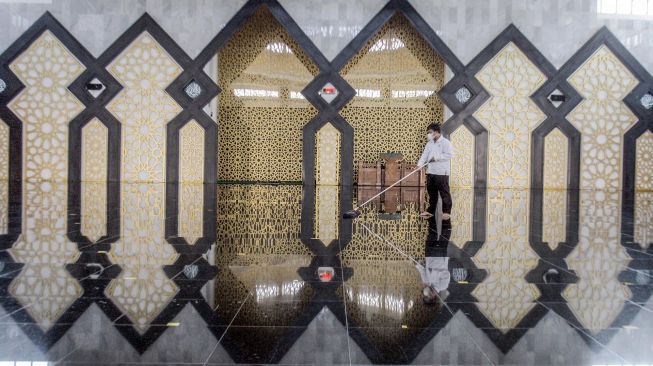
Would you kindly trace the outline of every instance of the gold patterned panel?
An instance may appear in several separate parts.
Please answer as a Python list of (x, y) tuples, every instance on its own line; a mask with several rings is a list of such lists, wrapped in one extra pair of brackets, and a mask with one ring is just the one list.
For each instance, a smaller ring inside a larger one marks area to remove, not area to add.
[(389, 241), (406, 253), (417, 260), (424, 258), (424, 248), (426, 236), (428, 229), (428, 222), (419, 218), (419, 207), (417, 203), (411, 202), (405, 204), (401, 212), (401, 218), (397, 220), (384, 220), (379, 217), (375, 202), (363, 208), (360, 216), (353, 223), (351, 241), (343, 251), (343, 265), (350, 266), (349, 262), (355, 260), (406, 260), (402, 254), (370, 233), (362, 224), (366, 226), (373, 232)]
[(339, 188), (338, 184), (340, 180), (340, 157), (341, 133), (330, 123), (326, 123), (316, 134), (316, 198), (315, 203), (316, 207), (315, 214), (315, 230), (314, 237), (321, 240), (326, 245), (338, 238), (339, 210)]
[(452, 145), (455, 152), (454, 156), (451, 160), (451, 174), (450, 179), (452, 188), (464, 187), (465, 188), (470, 188), (474, 187), (474, 171), (475, 149), (475, 137), (465, 126), (461, 126), (451, 134), (450, 139)]
[(223, 90), (218, 99), (218, 177), (222, 180), (265, 181), (302, 181), (302, 127), (317, 114), (316, 110), (300, 93), (319, 71), (306, 54), (278, 22), (265, 6), (261, 6), (228, 41), (218, 54), (218, 84)]
[(16, 262), (29, 263), (11, 283), (9, 292), (23, 305), (38, 303), (38, 298), (48, 297), (48, 303), (28, 307), (27, 311), (44, 331), (50, 328), (66, 309), (83, 293), (78, 283), (64, 268), (65, 264), (73, 262), (80, 256), (76, 244), (69, 241), (66, 235), (66, 229), (68, 160), (68, 126), (71, 120), (82, 111), (84, 105), (71, 94), (67, 87), (84, 71), (84, 67), (74, 56), (50, 31), (46, 30), (21, 54), (9, 66), (26, 87), (9, 103), (9, 107), (23, 123), (23, 224), (22, 233), (10, 251)]
[(475, 75), (491, 96), (473, 115), (489, 131), (488, 148), (488, 186), (499, 188), (528, 188), (530, 181), (530, 143), (532, 130), (545, 119), (545, 115), (529, 97), (547, 80), (545, 76), (514, 43), (510, 42)]
[(646, 248), (653, 242), (653, 133), (648, 130), (638, 138), (636, 142), (636, 170), (635, 185), (636, 189), (635, 196), (635, 230), (634, 241)]
[(455, 154), (451, 161), (451, 176), (450, 176), (452, 200), (455, 204), (455, 209), (453, 212), (451, 241), (458, 246), (462, 248), (465, 242), (473, 240), (473, 201), (475, 146), (475, 137), (465, 126), (461, 126), (452, 133), (450, 138)]
[(8, 190), (9, 168), (9, 128), (1, 118), (0, 120), (0, 234), (6, 234), (8, 230)]
[(177, 293), (178, 287), (163, 273), (162, 266), (174, 263), (178, 255), (164, 239), (165, 207), (165, 180), (166, 125), (181, 111), (181, 107), (165, 92), (166, 88), (183, 70), (146, 30), (136, 38), (106, 69), (125, 87), (106, 107), (120, 121), (122, 130), (121, 179), (121, 239), (112, 246), (109, 255), (112, 262), (120, 265), (123, 270), (117, 278), (111, 281), (105, 292), (132, 321), (139, 332), (144, 332), (150, 323)]
[(82, 179), (81, 190), (81, 232), (92, 241), (96, 241), (101, 237), (106, 235), (107, 186), (106, 186), (108, 166), (108, 129), (96, 118), (82, 128), (82, 170), (81, 175)]
[[(639, 82), (606, 46), (601, 46), (569, 78), (570, 84), (585, 98), (568, 116), (569, 121), (581, 132), (581, 157), (579, 235), (579, 242), (568, 258), (569, 268), (575, 270), (580, 279), (578, 283), (570, 285), (563, 293), (572, 311), (583, 325), (593, 331), (607, 328), (624, 307), (624, 298), (630, 297), (628, 288), (617, 280), (617, 275), (627, 266), (628, 257), (620, 242), (621, 210), (621, 175), (623, 135), (637, 119), (622, 100)], [(625, 296), (614, 296), (621, 293)]]
[(204, 166), (205, 158), (204, 154), (205, 138), (205, 130), (194, 120), (190, 120), (179, 132), (180, 168), (178, 225), (179, 231), (178, 235), (185, 238), (189, 244), (194, 244), (198, 238), (203, 236), (203, 215), (204, 199), (203, 195), (204, 189)]
[(556, 127), (545, 137), (544, 142), (543, 211), (543, 225), (542, 240), (547, 243), (552, 250), (556, 249), (560, 242), (566, 241), (567, 189), (567, 170), (569, 156), (568, 149), (568, 138)]
[(354, 128), (354, 167), (358, 167), (358, 162), (378, 162), (380, 154), (391, 151), (400, 151), (408, 162), (416, 162), (421, 155), (425, 142), (426, 127), (430, 122), (443, 122), (443, 105), (436, 93), (444, 84), (444, 62), (413, 27), (404, 16), (399, 14), (391, 18), (340, 71), (342, 77), (357, 90), (357, 95), (342, 109), (341, 114)]
[(567, 260), (569, 267), (575, 271), (579, 278), (578, 283), (570, 284), (563, 292), (563, 296), (567, 301), (570, 308), (582, 325), (594, 332), (608, 328), (624, 308), (625, 300), (631, 297), (630, 289), (618, 280), (619, 273), (625, 269), (629, 262), (629, 257), (620, 243), (620, 232), (621, 208), (619, 200), (622, 191), (612, 190), (603, 190), (599, 191), (581, 190), (580, 195), (580, 211), (579, 242)]
[(583, 189), (621, 189), (622, 136), (637, 119), (622, 100), (639, 82), (606, 46), (602, 46), (591, 55), (568, 80), (573, 87), (581, 94), (584, 99), (569, 115), (568, 119), (581, 133), (581, 177), (580, 184)]
[(341, 134), (331, 123), (327, 123), (319, 129), (316, 135), (316, 184), (321, 185), (338, 185), (339, 181), (340, 167), (340, 156)]
[(472, 293), (479, 302), (478, 307), (494, 325), (503, 332), (515, 327), (535, 305), (535, 301), (539, 296), (539, 291), (535, 285), (526, 282), (525, 275), (537, 265), (538, 257), (529, 246), (528, 229), (529, 197), (529, 190), (510, 190), (488, 189), (488, 213), (486, 230), (487, 236), (486, 242), (473, 259), (479, 268), (485, 268), (488, 272), (488, 278), (476, 287)]

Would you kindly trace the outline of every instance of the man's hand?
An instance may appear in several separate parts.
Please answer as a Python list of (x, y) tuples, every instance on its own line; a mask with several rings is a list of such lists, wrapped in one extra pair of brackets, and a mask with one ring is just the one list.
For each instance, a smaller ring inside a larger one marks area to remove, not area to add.
[(436, 154), (432, 154), (429, 158), (428, 162), (434, 162), (438, 160), (439, 158)]

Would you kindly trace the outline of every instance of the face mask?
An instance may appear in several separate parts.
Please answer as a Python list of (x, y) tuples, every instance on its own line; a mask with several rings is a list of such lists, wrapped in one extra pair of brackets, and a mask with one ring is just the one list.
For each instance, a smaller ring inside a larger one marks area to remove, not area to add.
[(427, 133), (427, 140), (430, 141), (434, 140), (433, 134), (431, 133)]

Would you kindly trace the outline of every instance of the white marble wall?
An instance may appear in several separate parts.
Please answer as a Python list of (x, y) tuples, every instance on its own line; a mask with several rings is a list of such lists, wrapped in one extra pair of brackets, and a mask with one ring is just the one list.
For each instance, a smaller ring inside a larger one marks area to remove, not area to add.
[[(598, 0), (410, 0), (410, 2), (465, 65), (509, 24), (514, 23), (556, 67), (560, 67), (585, 42), (602, 26), (606, 25), (649, 71), (653, 71), (653, 17), (597, 14)], [(49, 10), (96, 57), (105, 49), (146, 10), (169, 33), (190, 56), (194, 57), (242, 6), (246, 0), (112, 0), (54, 0), (22, 1), (1, 0), (0, 5), (0, 22), (4, 28), (0, 35), (0, 50), (4, 50), (44, 12)], [(384, 5), (387, 0), (332, 0), (328, 1), (306, 0), (280, 0), (280, 2), (328, 59), (333, 59)]]

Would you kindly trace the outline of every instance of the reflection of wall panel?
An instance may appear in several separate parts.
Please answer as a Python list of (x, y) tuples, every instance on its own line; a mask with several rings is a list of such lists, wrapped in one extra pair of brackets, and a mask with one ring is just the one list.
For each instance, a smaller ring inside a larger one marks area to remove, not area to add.
[(568, 153), (568, 138), (556, 127), (545, 137), (544, 142), (543, 211), (542, 225), (543, 229), (542, 241), (547, 242), (550, 248), (555, 250), (560, 243), (566, 240), (567, 189)]
[(0, 120), (0, 234), (6, 234), (8, 229), (8, 196), (9, 162), (9, 128), (4, 121)]
[[(68, 240), (66, 233), (67, 191), (68, 165), (68, 124), (84, 107), (67, 88), (83, 71), (84, 67), (64, 45), (50, 31), (46, 31), (10, 64), (10, 68), (26, 87), (10, 102), (9, 107), (23, 123), (23, 221), (22, 234), (11, 250), (11, 254), (17, 262), (27, 263), (26, 267), (11, 284), (9, 292), (24, 305), (28, 305), (27, 311), (43, 330), (47, 330), (82, 293), (81, 285), (63, 268), (64, 264), (73, 262), (80, 256), (76, 245)], [(38, 301), (37, 297), (49, 297), (48, 302)]]
[(653, 133), (647, 130), (644, 134), (639, 137), (636, 142), (636, 172), (635, 183), (636, 187), (635, 200), (635, 234), (634, 241), (638, 243), (644, 247), (648, 247), (653, 240)]
[(629, 288), (618, 281), (618, 274), (627, 266), (628, 257), (620, 243), (622, 142), (624, 133), (637, 119), (622, 100), (639, 82), (606, 46), (601, 46), (569, 77), (569, 82), (585, 99), (569, 114), (568, 119), (581, 133), (581, 162), (580, 193), (579, 242), (568, 258), (570, 268), (575, 270), (580, 280), (566, 288), (563, 294), (571, 309), (582, 324), (593, 331), (607, 328), (624, 307), (624, 298), (630, 298)]
[(529, 215), (528, 198), (529, 190), (505, 190), (489, 189), (488, 194), (487, 240), (473, 259), (479, 268), (485, 268), (488, 272), (488, 278), (476, 287), (472, 293), (479, 302), (478, 307), (496, 327), (504, 332), (515, 327), (535, 305), (535, 301), (539, 295), (538, 289), (532, 284), (526, 282), (525, 275), (537, 265), (538, 258), (528, 244), (528, 219)]
[(96, 241), (106, 233), (107, 187), (106, 183), (107, 179), (108, 159), (108, 129), (98, 119), (94, 119), (82, 128), (82, 168), (81, 177), (82, 181), (81, 188), (81, 233), (91, 240)]
[(121, 239), (113, 245), (109, 254), (112, 262), (120, 265), (123, 270), (117, 279), (112, 280), (105, 292), (125, 313), (140, 332), (144, 332), (150, 323), (161, 311), (178, 291), (177, 286), (163, 273), (162, 266), (173, 263), (177, 256), (173, 248), (164, 241), (165, 206), (165, 186), (163, 182), (165, 178), (166, 124), (182, 110), (177, 103), (165, 92), (166, 88), (183, 70), (146, 30), (132, 42), (106, 69), (125, 87), (106, 107), (120, 121), (122, 130), (121, 179)]
[(392, 243), (407, 254), (418, 260), (423, 259), (425, 242), (428, 231), (428, 222), (419, 218), (419, 205), (413, 201), (405, 204), (401, 212), (401, 218), (397, 220), (382, 220), (378, 214), (378, 206), (371, 204), (363, 208), (360, 217), (353, 221), (352, 234), (352, 239), (343, 252), (343, 265), (348, 266), (349, 260), (378, 260), (399, 260), (406, 259), (403, 255), (376, 236), (369, 233), (362, 223), (378, 235)]
[(456, 206), (454, 211), (452, 212), (455, 217), (453, 221), (451, 241), (461, 248), (466, 242), (473, 240), (473, 200), (474, 194), (473, 190), (474, 184), (475, 136), (464, 126), (462, 126), (451, 134), (450, 138), (454, 151), (454, 156), (451, 162), (451, 173), (450, 180), (452, 199)]
[(225, 185), (218, 186), (217, 231), (217, 242), (225, 245), (219, 246), (222, 251), (218, 260), (228, 260), (230, 255), (277, 254), (307, 254), (311, 252), (303, 245), (300, 239), (301, 199), (301, 185), (272, 186), (260, 185)]
[(189, 244), (194, 244), (199, 237), (203, 236), (203, 218), (204, 202), (203, 198), (204, 186), (204, 161), (205, 131), (196, 121), (192, 120), (179, 130), (180, 163), (179, 190), (179, 203), (178, 220), (179, 236), (184, 237)]
[(514, 43), (510, 42), (476, 74), (477, 78), (491, 96), (473, 116), (489, 131), (488, 150), (488, 187), (528, 188), (530, 181), (530, 148), (531, 132), (546, 117), (529, 97), (547, 80), (545, 76)]
[(443, 108), (441, 102), (435, 93), (442, 87), (444, 78), (444, 62), (402, 15), (396, 15), (383, 26), (344, 67), (340, 73), (358, 92), (357, 96), (342, 109), (341, 114), (354, 129), (354, 167), (360, 161), (372, 162), (379, 160), (379, 154), (391, 151), (399, 151), (410, 162), (417, 162), (425, 143), (426, 126), (430, 123), (443, 120)]
[(266, 7), (262, 5), (221, 49), (218, 55), (218, 84), (223, 90), (218, 98), (218, 157), (219, 161), (218, 178), (222, 180), (267, 181), (301, 181), (302, 139), (302, 127), (316, 115), (316, 111), (300, 93), (319, 71), (299, 46), (276, 20)]

